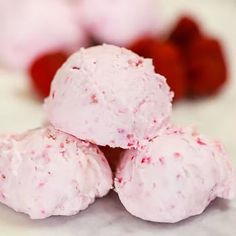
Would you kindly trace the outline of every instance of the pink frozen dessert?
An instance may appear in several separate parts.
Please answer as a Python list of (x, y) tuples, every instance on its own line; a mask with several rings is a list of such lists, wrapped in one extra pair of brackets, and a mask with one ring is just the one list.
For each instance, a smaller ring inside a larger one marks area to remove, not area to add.
[(234, 178), (231, 163), (221, 144), (217, 142), (212, 142), (203, 137), (186, 130), (171, 128), (161, 134), (140, 150), (128, 150), (124, 156), (117, 170), (115, 182), (115, 187), (121, 201), (127, 210), (133, 215), (148, 221), (174, 223), (191, 216), (201, 214), (211, 201), (217, 197), (221, 198), (230, 199), (234, 196)]
[(0, 26), (0, 64), (15, 69), (26, 69), (32, 61), (36, 59), (39, 56), (53, 51), (64, 50), (69, 53), (76, 51), (82, 46), (86, 46), (88, 42), (87, 36), (79, 21), (75, 18), (72, 1), (60, 0), (23, 0), (19, 1), (11, 0), (0, 0), (0, 13), (1, 17)]
[(126, 49), (110, 45), (103, 45), (80, 50), (69, 58), (56, 74), (51, 86), (50, 96), (45, 100), (45, 113), (49, 121), (58, 129), (71, 134), (81, 139), (89, 141), (98, 145), (114, 147), (129, 148), (136, 147), (148, 140), (156, 136), (159, 130), (168, 121), (172, 108), (171, 102), (172, 95), (164, 77), (154, 72), (154, 68), (150, 59), (145, 59)]
[(12, 208), (16, 211), (26, 213), (33, 219), (40, 219), (48, 217), (52, 215), (73, 215), (86, 208), (93, 203), (96, 197), (102, 197), (108, 193), (112, 186), (112, 176), (110, 168), (104, 156), (97, 146), (88, 143), (80, 140), (74, 137), (56, 130), (52, 126), (36, 129), (20, 135), (11, 135), (0, 138), (0, 202)]
[(97, 40), (101, 43), (107, 43), (114, 44), (120, 46), (127, 46), (134, 41), (145, 36), (151, 36), (157, 34), (159, 30), (159, 24), (158, 7), (156, 6), (157, 0), (120, 0), (116, 1), (112, 0), (80, 0), (78, 9), (82, 18), (82, 21), (85, 25), (86, 30)]

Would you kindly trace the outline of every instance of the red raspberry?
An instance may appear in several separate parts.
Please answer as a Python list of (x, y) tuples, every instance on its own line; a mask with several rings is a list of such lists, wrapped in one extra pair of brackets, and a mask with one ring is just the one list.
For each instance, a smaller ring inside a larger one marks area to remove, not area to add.
[(64, 52), (58, 51), (59, 52), (55, 52), (43, 55), (36, 59), (31, 65), (29, 69), (29, 74), (31, 78), (32, 84), (35, 89), (38, 93), (43, 98), (48, 96), (50, 91), (50, 85), (56, 72), (66, 60), (67, 56)]
[(143, 38), (139, 40), (138, 40), (131, 45), (130, 45), (129, 49), (143, 57), (147, 58), (150, 57), (151, 51), (153, 47), (154, 47), (156, 43), (156, 39), (154, 38)]
[(204, 96), (213, 94), (217, 92), (225, 82), (227, 79), (227, 71), (226, 64), (222, 48), (220, 44), (217, 40), (208, 38), (202, 35), (200, 28), (196, 22), (192, 19), (188, 17), (182, 17), (175, 28), (169, 37), (169, 40), (173, 42), (173, 43), (180, 48), (187, 67), (188, 87), (188, 94), (192, 97)]
[(209, 38), (205, 38), (201, 38), (196, 40), (191, 43), (188, 48), (186, 56), (186, 61), (188, 66), (189, 88), (189, 94), (194, 97), (201, 96), (211, 95), (217, 93), (222, 86), (227, 80), (227, 72), (226, 63), (221, 45), (216, 39)]
[(133, 46), (130, 47), (131, 50), (144, 57), (151, 58), (153, 59), (154, 66), (157, 73), (161, 74), (167, 78), (167, 82), (173, 91), (174, 91), (175, 95), (174, 100), (178, 100), (184, 97), (186, 93), (187, 84), (186, 71), (184, 63), (182, 57), (181, 53), (177, 47), (173, 44), (169, 42), (162, 42), (155, 39), (146, 38), (136, 42)]
[(200, 28), (197, 22), (195, 22), (195, 20), (189, 17), (185, 16), (181, 18), (171, 33), (168, 40), (174, 43), (183, 50), (194, 40), (201, 37), (201, 33)]

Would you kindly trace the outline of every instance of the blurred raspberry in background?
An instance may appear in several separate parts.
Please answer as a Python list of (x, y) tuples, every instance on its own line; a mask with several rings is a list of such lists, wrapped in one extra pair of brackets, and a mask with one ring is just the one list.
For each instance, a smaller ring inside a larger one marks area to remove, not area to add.
[(190, 97), (198, 97), (210, 95), (213, 95), (220, 91), (220, 90), (227, 80), (227, 70), (226, 63), (223, 52), (222, 47), (219, 41), (212, 38), (203, 37), (193, 41), (189, 47), (186, 54), (186, 60), (188, 71), (188, 93)]
[(202, 31), (201, 27), (195, 20), (190, 17), (184, 16), (177, 22), (176, 26), (170, 34), (168, 40), (174, 43), (181, 51), (185, 62), (187, 74), (188, 79), (187, 84), (188, 89), (187, 94), (190, 97), (195, 98), (209, 95), (213, 95), (217, 93), (225, 83), (227, 80), (227, 72), (226, 61), (221, 44), (218, 40), (205, 35)]
[(60, 52), (55, 52), (48, 54), (42, 56), (36, 59), (30, 67), (29, 71), (29, 75), (31, 79), (33, 87), (42, 98), (44, 98), (48, 96), (49, 95), (51, 82), (56, 72), (62, 65), (66, 60), (68, 56), (65, 52), (62, 52), (58, 51)]
[(202, 32), (201, 34), (200, 28), (197, 22), (193, 19), (191, 17), (183, 16), (176, 24), (176, 25), (170, 34), (168, 40), (176, 44), (182, 51), (187, 50), (187, 47), (190, 45), (193, 40), (197, 40), (198, 38), (202, 37)]

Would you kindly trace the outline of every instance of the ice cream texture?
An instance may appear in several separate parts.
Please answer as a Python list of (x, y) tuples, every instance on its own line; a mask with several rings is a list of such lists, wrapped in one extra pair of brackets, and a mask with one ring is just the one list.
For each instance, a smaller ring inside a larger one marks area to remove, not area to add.
[(145, 59), (126, 49), (110, 45), (102, 45), (80, 50), (71, 56), (57, 72), (51, 85), (50, 96), (44, 101), (45, 113), (49, 121), (58, 129), (71, 134), (79, 138), (102, 146), (119, 147), (126, 149), (137, 147), (156, 136), (158, 132), (169, 119), (170, 114), (172, 110), (172, 95), (164, 77), (155, 73), (154, 68), (150, 59)]
[(54, 215), (73, 215), (86, 208), (93, 203), (96, 197), (102, 197), (108, 193), (112, 186), (112, 176), (110, 168), (104, 156), (97, 146), (91, 144), (80, 140), (72, 136), (56, 130), (51, 126), (42, 127), (19, 135), (9, 135), (1, 136), (0, 141), (0, 202), (12, 208), (16, 211), (26, 213), (33, 219), (42, 219)]
[(147, 221), (174, 223), (192, 216), (197, 215), (202, 213), (211, 201), (218, 197), (221, 198), (230, 199), (234, 196), (235, 188), (235, 178), (229, 158), (221, 144), (217, 142), (210, 141), (204, 137), (193, 132), (189, 129), (184, 129), (172, 127), (167, 129), (160, 134), (146, 146), (139, 150), (128, 150), (124, 155), (122, 160), (117, 169), (115, 184), (116, 190), (122, 203), (129, 212), (134, 215)]

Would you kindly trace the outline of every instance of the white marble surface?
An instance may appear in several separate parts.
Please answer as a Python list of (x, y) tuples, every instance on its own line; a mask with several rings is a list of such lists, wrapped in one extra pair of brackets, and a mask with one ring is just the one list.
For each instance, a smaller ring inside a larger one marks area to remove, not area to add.
[[(40, 221), (33, 221), (23, 214), (16, 213), (4, 206), (0, 204), (0, 235), (3, 236), (51, 236), (55, 235), (60, 236), (73, 236), (77, 235), (84, 236), (100, 235), (119, 236), (127, 235), (146, 236), (152, 235), (159, 236), (190, 236), (236, 236), (236, 200), (229, 202), (221, 200), (217, 200), (200, 216), (194, 217), (177, 224), (172, 225), (168, 224), (157, 224), (142, 221), (128, 214), (120, 203), (115, 193), (111, 192), (107, 197), (97, 201), (89, 208), (76, 216), (70, 217), (54, 217)], [(235, 143), (236, 137), (236, 104), (236, 32), (233, 26), (236, 21), (236, 1), (232, 0), (228, 0), (224, 1), (220, 0), (162, 0), (162, 15), (165, 16), (165, 24), (169, 24), (179, 15), (184, 11), (189, 11), (193, 14), (199, 17), (206, 29), (213, 34), (221, 37), (225, 45), (230, 67), (231, 81), (220, 96), (196, 102), (183, 102), (175, 106), (173, 120), (180, 124), (193, 124), (198, 127), (200, 131), (214, 137), (215, 136), (223, 140), (236, 166), (236, 147)], [(35, 100), (31, 94), (26, 78), (20, 75), (0, 70), (0, 132), (15, 131), (22, 131), (28, 128), (32, 128), (39, 125), (43, 118), (40, 103)]]

